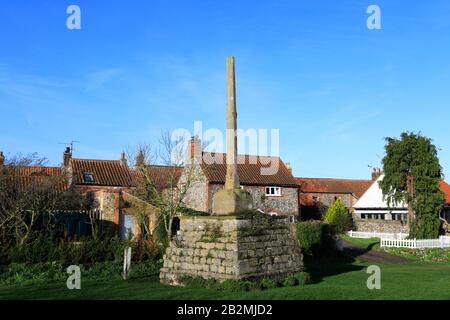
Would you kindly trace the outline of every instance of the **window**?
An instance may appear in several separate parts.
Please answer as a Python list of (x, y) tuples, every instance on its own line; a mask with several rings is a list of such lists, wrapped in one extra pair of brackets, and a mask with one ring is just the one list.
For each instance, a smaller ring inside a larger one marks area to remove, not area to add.
[(281, 187), (266, 187), (265, 190), (265, 195), (268, 196), (281, 196)]
[(84, 182), (87, 183), (94, 183), (95, 181), (93, 173), (90, 173), (86, 172), (83, 174)]

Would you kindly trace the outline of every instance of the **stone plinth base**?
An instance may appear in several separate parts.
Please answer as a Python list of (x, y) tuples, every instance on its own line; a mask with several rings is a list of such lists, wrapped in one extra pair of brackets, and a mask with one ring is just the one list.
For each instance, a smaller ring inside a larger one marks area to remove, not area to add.
[(228, 215), (238, 211), (247, 209), (251, 209), (252, 203), (252, 198), (249, 192), (245, 190), (241, 189), (236, 189), (232, 190), (228, 189), (221, 189), (214, 195), (212, 207), (212, 211), (214, 215)]
[(208, 216), (206, 217), (182, 217), (180, 223), (180, 229), (167, 249), (164, 258), (164, 265), (160, 272), (160, 282), (168, 284), (180, 285), (180, 278), (184, 275), (195, 277), (212, 278), (221, 281), (228, 279), (256, 279), (264, 277), (280, 278), (301, 271), (303, 267), (302, 256), (298, 243), (287, 219), (277, 219), (265, 217), (244, 220), (231, 216)]

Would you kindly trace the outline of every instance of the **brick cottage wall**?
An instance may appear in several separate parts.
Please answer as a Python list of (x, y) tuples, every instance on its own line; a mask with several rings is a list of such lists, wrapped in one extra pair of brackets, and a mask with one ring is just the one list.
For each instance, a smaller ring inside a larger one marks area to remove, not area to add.
[(182, 276), (190, 276), (216, 279), (220, 281), (228, 279), (249, 279), (265, 277), (280, 278), (301, 271), (303, 267), (302, 255), (294, 233), (287, 219), (267, 219), (239, 220), (234, 217), (222, 217), (211, 216), (207, 217), (181, 217), (180, 229), (167, 249), (164, 258), (164, 264), (160, 274), (160, 282), (170, 284), (179, 284)]

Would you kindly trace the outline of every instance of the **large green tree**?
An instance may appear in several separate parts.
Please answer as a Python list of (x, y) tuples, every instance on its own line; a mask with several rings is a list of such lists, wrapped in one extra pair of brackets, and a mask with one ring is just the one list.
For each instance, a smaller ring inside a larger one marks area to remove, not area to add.
[(440, 222), (440, 213), (443, 205), (444, 195), (440, 190), (439, 183), (442, 178), (442, 171), (437, 154), (437, 149), (430, 139), (423, 136), (419, 133), (404, 132), (399, 139), (387, 137), (386, 140), (385, 150), (386, 154), (382, 161), (384, 174), (384, 179), (380, 182), (380, 186), (387, 201), (389, 206), (404, 202), (408, 205), (409, 210), (408, 219), (410, 226), (410, 238), (437, 238), (439, 234)]

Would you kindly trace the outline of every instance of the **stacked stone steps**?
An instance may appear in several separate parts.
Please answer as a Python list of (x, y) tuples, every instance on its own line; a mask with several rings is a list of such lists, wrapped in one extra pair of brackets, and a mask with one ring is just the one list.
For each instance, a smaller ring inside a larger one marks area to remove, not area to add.
[(231, 217), (226, 219), (218, 217), (183, 217), (181, 221), (181, 228), (167, 249), (164, 258), (164, 265), (161, 270), (160, 277), (162, 283), (177, 284), (183, 275), (203, 277), (207, 279), (212, 278), (222, 281), (228, 279), (246, 279), (266, 277), (280, 277), (300, 271), (302, 267), (302, 256), (298, 244), (290, 227), (287, 219), (263, 219), (243, 220)]

